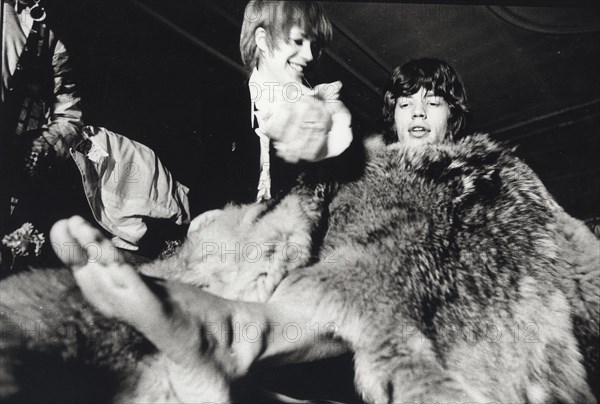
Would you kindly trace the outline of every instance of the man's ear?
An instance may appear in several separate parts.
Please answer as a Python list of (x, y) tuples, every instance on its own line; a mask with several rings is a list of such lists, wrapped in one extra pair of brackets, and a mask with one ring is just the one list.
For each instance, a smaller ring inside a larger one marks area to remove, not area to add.
[(267, 40), (267, 33), (265, 29), (261, 27), (257, 27), (254, 33), (255, 41), (255, 42), (258, 48), (263, 52), (267, 52), (268, 51)]

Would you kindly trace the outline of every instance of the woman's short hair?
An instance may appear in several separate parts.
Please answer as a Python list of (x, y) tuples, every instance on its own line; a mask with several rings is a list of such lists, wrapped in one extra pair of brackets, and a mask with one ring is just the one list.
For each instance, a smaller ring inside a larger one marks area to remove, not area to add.
[(432, 58), (421, 58), (412, 60), (394, 69), (384, 97), (383, 113), (384, 135), (386, 142), (393, 143), (399, 139), (395, 129), (394, 114), (398, 97), (414, 95), (422, 87), (429, 91), (433, 91), (435, 95), (443, 97), (450, 107), (450, 116), (448, 120), (448, 127), (451, 140), (457, 140), (466, 123), (466, 116), (469, 110), (467, 101), (466, 92), (462, 79), (454, 69), (444, 61)]
[(240, 49), (242, 61), (248, 72), (252, 72), (254, 68), (258, 66), (260, 54), (255, 41), (255, 30), (260, 27), (266, 30), (267, 45), (270, 51), (275, 49), (279, 40), (288, 42), (291, 28), (296, 25), (304, 30), (306, 36), (314, 41), (314, 49), (315, 57), (332, 38), (332, 27), (330, 21), (321, 6), (315, 2), (295, 1), (253, 0), (246, 5), (240, 39)]

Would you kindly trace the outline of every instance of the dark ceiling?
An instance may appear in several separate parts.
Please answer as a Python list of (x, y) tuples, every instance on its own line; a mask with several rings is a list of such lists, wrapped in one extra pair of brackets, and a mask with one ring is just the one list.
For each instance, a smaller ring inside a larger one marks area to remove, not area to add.
[[(383, 89), (393, 68), (412, 58), (430, 56), (447, 60), (460, 72), (466, 85), (473, 110), (469, 129), (490, 132), (496, 138), (518, 147), (517, 152), (540, 176), (549, 189), (569, 212), (582, 219), (600, 216), (600, 78), (600, 13), (596, 7), (546, 2), (528, 6), (474, 5), (466, 3), (428, 3), (340, 2), (323, 3), (334, 24), (334, 41), (321, 59), (319, 81), (343, 80), (343, 98), (352, 111), (357, 135), (377, 133)], [(151, 1), (47, 0), (49, 12), (73, 55), (86, 105), (86, 122), (122, 133), (152, 146), (183, 183), (193, 184), (193, 147), (201, 133), (198, 117), (202, 114), (201, 105), (218, 91), (237, 91), (242, 74), (238, 48), (239, 34), (245, 1)]]

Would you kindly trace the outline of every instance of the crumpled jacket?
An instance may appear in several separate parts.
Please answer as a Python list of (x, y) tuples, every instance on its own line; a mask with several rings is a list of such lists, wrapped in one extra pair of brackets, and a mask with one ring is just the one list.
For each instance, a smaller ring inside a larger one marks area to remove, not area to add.
[[(64, 45), (57, 37), (53, 30), (46, 26), (45, 36), (35, 68), (28, 72), (26, 86), (28, 95), (33, 102), (28, 106), (30, 117), (24, 125), (22, 132), (37, 129), (46, 129), (43, 134), (47, 141), (54, 147), (57, 157), (65, 159), (69, 157), (69, 149), (77, 140), (82, 125), (81, 100), (76, 90), (69, 55)], [(28, 11), (24, 10), (16, 16), (22, 27), (30, 28), (33, 22)], [(18, 65), (16, 60), (8, 60), (8, 72), (14, 72)], [(22, 55), (23, 49), (17, 49), (17, 53)], [(11, 97), (9, 92), (6, 96)]]
[[(190, 213), (188, 199), (188, 188), (176, 181), (160, 161), (157, 155), (149, 147), (103, 128), (92, 128), (94, 143), (106, 152), (106, 157), (92, 158), (78, 150), (72, 149), (71, 154), (81, 174), (85, 193), (95, 218), (100, 225), (121, 240), (114, 240), (118, 246), (131, 249), (137, 249), (137, 244), (147, 230), (145, 218), (166, 219), (180, 225), (190, 223)], [(126, 245), (120, 245), (118, 241), (126, 241)]]
[[(68, 54), (62, 43), (57, 40), (54, 46), (54, 51), (52, 56), (54, 95), (51, 105), (45, 112), (46, 122), (41, 126), (47, 130), (44, 134), (47, 141), (54, 146), (57, 156), (65, 158), (69, 157), (69, 149), (78, 138), (79, 132), (82, 126), (82, 113), (80, 108), (81, 100), (76, 91), (76, 87), (72, 79), (72, 72)], [(51, 31), (51, 40), (55, 39)]]

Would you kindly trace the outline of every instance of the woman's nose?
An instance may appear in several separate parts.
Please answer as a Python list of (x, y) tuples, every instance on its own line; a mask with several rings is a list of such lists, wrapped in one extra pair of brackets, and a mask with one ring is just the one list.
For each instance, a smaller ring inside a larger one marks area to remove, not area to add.
[(313, 60), (313, 56), (311, 46), (311, 41), (305, 40), (303, 43), (300, 54), (304, 59), (307, 63)]

